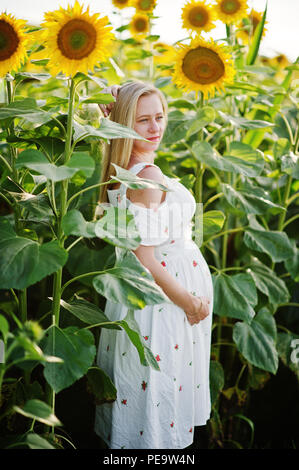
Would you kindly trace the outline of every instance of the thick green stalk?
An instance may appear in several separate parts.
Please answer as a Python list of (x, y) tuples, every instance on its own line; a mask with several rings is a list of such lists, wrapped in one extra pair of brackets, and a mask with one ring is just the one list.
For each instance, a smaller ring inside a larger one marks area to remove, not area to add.
[[(71, 156), (71, 149), (73, 125), (74, 107), (75, 85), (73, 79), (71, 79), (69, 98), (69, 104), (67, 126), (66, 143), (65, 141), (64, 165), (68, 162)], [(64, 247), (64, 234), (62, 228), (62, 220), (67, 210), (68, 179), (61, 182), (62, 188), (60, 198), (60, 209), (58, 213), (57, 228), (57, 235), (59, 243), (62, 248)], [(52, 311), (54, 324), (59, 327), (60, 301), (61, 295), (62, 267), (54, 274), (53, 297), (53, 307)]]

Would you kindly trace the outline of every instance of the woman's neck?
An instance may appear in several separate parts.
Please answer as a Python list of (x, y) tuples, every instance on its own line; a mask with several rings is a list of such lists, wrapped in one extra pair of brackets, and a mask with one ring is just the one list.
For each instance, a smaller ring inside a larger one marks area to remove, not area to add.
[(139, 162), (145, 162), (154, 163), (155, 156), (155, 152), (143, 154), (133, 153), (132, 151), (130, 161)]

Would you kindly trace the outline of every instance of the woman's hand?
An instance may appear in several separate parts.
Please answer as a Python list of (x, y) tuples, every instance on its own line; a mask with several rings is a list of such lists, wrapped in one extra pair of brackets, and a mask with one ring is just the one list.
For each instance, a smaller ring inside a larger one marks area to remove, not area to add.
[[(120, 86), (121, 85), (112, 85), (112, 86), (104, 88), (101, 93), (110, 94), (116, 99), (117, 99), (118, 94)], [(100, 109), (104, 115), (104, 117), (105, 117), (109, 116), (114, 104), (113, 100), (111, 103), (107, 104), (99, 104)]]
[(192, 300), (192, 306), (188, 312), (186, 310), (185, 313), (186, 315), (188, 320), (191, 325), (197, 324), (202, 320), (206, 318), (209, 314), (209, 308), (210, 300), (206, 297), (202, 296), (200, 297), (196, 297), (194, 296)]

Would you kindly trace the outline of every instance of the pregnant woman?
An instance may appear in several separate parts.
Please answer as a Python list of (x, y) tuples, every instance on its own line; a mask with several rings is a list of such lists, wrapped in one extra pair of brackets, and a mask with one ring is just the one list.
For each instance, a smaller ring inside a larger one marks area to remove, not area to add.
[[(116, 95), (116, 103), (103, 109), (105, 116), (111, 111), (110, 119), (131, 128), (148, 140), (116, 139), (109, 142), (102, 163), (102, 182), (108, 181), (115, 174), (114, 163), (143, 178), (149, 179), (167, 186), (171, 191), (163, 191), (159, 189), (127, 189), (124, 184), (104, 185), (100, 195), (100, 203), (109, 202), (115, 207), (126, 208), (132, 213), (141, 237), (140, 247), (133, 251), (142, 265), (149, 270), (156, 283), (160, 286), (170, 301), (161, 304), (147, 305), (143, 309), (134, 311), (134, 315), (146, 343), (154, 355), (161, 371), (140, 364), (138, 353), (124, 331), (102, 329), (97, 358), (98, 364), (111, 378), (117, 389), (117, 400), (96, 407), (95, 431), (111, 449), (182, 449), (192, 444), (195, 426), (204, 426), (210, 416), (211, 408), (209, 378), (213, 293), (211, 274), (199, 248), (192, 239), (192, 220), (195, 213), (196, 205), (193, 194), (176, 179), (167, 177), (154, 162), (167, 122), (167, 104), (163, 94), (151, 85), (135, 81), (106, 89)], [(104, 314), (112, 321), (122, 320), (129, 310), (125, 305), (107, 300)]]

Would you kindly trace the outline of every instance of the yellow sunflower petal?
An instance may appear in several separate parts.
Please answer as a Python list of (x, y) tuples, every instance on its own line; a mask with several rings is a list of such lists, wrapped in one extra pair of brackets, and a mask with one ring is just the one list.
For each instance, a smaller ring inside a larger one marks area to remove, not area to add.
[(183, 21), (183, 28), (200, 33), (203, 31), (208, 32), (216, 26), (213, 22), (215, 19), (215, 14), (213, 9), (203, 1), (192, 0), (188, 3), (186, 3), (182, 10), (182, 14), (181, 17)]
[(228, 48), (222, 45), (217, 44), (212, 40), (206, 41), (200, 38), (194, 38), (189, 46), (181, 44), (177, 54), (173, 79), (174, 83), (178, 86), (188, 91), (202, 92), (205, 98), (213, 97), (216, 90), (222, 91), (226, 83), (232, 82), (235, 72), (233, 65), (233, 61)]
[(243, 17), (247, 16), (247, 8), (248, 10), (247, 0), (216, 0), (216, 4), (214, 8), (218, 19), (227, 24), (237, 23), (237, 22), (241, 21)]
[(82, 7), (77, 0), (73, 7), (69, 6), (65, 9), (61, 8), (58, 10), (44, 14), (45, 21), (42, 24), (44, 29), (41, 36), (45, 47), (45, 56), (50, 58), (48, 65), (50, 71), (54, 74), (61, 72), (72, 76), (79, 72), (87, 73), (88, 71), (93, 69), (95, 65), (108, 59), (111, 55), (111, 47), (114, 36), (111, 32), (112, 28), (107, 26), (109, 21), (107, 17), (100, 18), (98, 13), (90, 16), (89, 7), (85, 12)]
[(156, 5), (157, 0), (131, 0), (130, 6), (134, 7), (138, 13), (151, 13), (154, 9)]
[(26, 34), (25, 30), (26, 22), (22, 20), (18, 20), (11, 14), (2, 13), (0, 16), (0, 76), (2, 77), (6, 75), (6, 73), (13, 71), (17, 71), (21, 65), (27, 58), (27, 49), (29, 44), (30, 38), (29, 34)]
[(129, 25), (129, 28), (132, 36), (137, 39), (141, 39), (145, 37), (149, 32), (149, 17), (146, 15), (137, 13), (133, 16)]
[[(244, 44), (248, 44), (252, 38), (258, 25), (262, 20), (264, 14), (253, 9), (252, 9), (250, 13), (246, 15), (243, 19), (238, 25), (238, 29), (236, 35)], [(262, 36), (263, 38), (267, 31), (264, 25)], [(268, 24), (266, 20), (265, 25)]]

